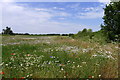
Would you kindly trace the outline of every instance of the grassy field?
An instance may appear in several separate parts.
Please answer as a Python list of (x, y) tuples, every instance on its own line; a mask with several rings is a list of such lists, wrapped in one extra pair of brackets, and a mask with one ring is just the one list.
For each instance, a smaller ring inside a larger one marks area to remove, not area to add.
[(118, 52), (119, 48), (117, 43), (103, 43), (95, 42), (91, 40), (85, 41), (81, 39), (75, 39), (65, 36), (29, 36), (17, 35), (15, 36), (3, 36), (2, 39), (2, 62), (0, 65), (1, 66), (3, 66), (2, 69), (1, 75), (6, 78), (117, 78), (118, 76)]

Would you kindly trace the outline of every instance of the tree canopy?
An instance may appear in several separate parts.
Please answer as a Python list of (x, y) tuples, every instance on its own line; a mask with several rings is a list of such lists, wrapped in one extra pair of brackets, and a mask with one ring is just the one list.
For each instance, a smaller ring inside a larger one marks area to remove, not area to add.
[(117, 41), (119, 41), (120, 33), (120, 1), (118, 2), (112, 2), (108, 5), (106, 5), (106, 7), (104, 9), (104, 15), (103, 19), (104, 21), (104, 25), (100, 26), (102, 27), (102, 29), (107, 36), (108, 40)]
[(13, 33), (13, 32), (10, 27), (6, 27), (6, 29), (3, 29), (2, 35), (3, 34), (7, 34), (12, 35)]

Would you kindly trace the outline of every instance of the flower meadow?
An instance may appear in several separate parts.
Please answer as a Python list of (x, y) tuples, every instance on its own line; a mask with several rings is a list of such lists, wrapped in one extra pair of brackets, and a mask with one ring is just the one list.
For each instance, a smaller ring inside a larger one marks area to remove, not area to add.
[(0, 66), (2, 69), (0, 75), (5, 78), (23, 78), (21, 79), (28, 78), (118, 78), (118, 54), (119, 48), (117, 43), (102, 43), (91, 41), (84, 41), (79, 39), (75, 39), (65, 36), (30, 36), (16, 35), (14, 36), (2, 36), (2, 45), (1, 43), (2, 49), (2, 63), (1, 61)]

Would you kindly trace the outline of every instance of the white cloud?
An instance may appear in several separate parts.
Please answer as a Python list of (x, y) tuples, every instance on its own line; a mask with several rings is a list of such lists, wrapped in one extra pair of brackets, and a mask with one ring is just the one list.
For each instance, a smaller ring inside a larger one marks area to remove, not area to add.
[(53, 15), (48, 13), (49, 12), (41, 12), (43, 11), (39, 12), (35, 11), (25, 8), (21, 6), (18, 6), (14, 4), (4, 4), (3, 11), (4, 15), (3, 13), (3, 17), (7, 20), (7, 18), (17, 19), (18, 21), (22, 21), (26, 19), (27, 19), (26, 22), (27, 20), (29, 24), (29, 21), (35, 19), (40, 21), (41, 22), (45, 21), (51, 18)]
[(102, 9), (106, 6), (103, 4), (100, 5), (96, 7), (91, 7), (83, 8), (81, 9), (85, 12), (80, 12), (75, 16), (82, 19), (89, 19), (102, 18), (104, 15), (104, 10)]
[(64, 17), (68, 16), (72, 15), (71, 14), (64, 12), (58, 12), (60, 13), (56, 13), (60, 16), (64, 16)]
[(97, 0), (100, 2), (110, 2), (112, 0)]
[(36, 11), (48, 11), (46, 12), (51, 11), (50, 9), (40, 8), (35, 8)]
[(85, 13), (78, 13), (80, 14), (76, 16), (79, 18), (84, 19), (91, 19), (98, 18), (102, 18), (104, 14), (104, 12), (87, 12)]
[[(3, 16), (2, 14), (3, 20), (2, 18), (3, 24), (3, 28), (5, 28), (7, 26), (12, 27), (13, 31), (16, 32), (21, 32), (38, 33), (56, 33), (54, 32), (61, 33), (68, 33), (72, 32), (74, 33), (78, 31), (83, 29), (84, 28), (90, 28), (90, 26), (88, 27), (85, 25), (80, 26), (80, 24), (71, 23), (67, 23), (54, 21), (50, 20), (52, 19), (52, 17), (58, 16), (63, 17), (60, 19), (64, 19), (64, 17), (71, 16), (71, 14), (66, 12), (60, 11), (62, 12), (52, 11), (49, 9), (41, 8), (37, 8), (33, 9), (31, 8), (18, 5), (15, 3), (4, 3), (3, 6)], [(86, 17), (91, 15), (95, 15), (92, 13), (88, 13), (87, 12)], [(96, 16), (98, 17), (97, 13)]]
[(32, 30), (34, 29), (34, 25), (37, 24), (39, 24), (38, 27), (40, 24), (38, 23), (44, 23), (48, 21), (53, 15), (47, 12), (42, 12), (44, 11), (39, 12), (31, 10), (21, 6), (17, 6), (16, 4), (12, 3), (4, 3), (3, 12), (3, 27), (9, 26), (13, 28), (14, 28), (14, 30), (19, 32), (22, 31), (26, 30), (27, 31)]
[[(33, 33), (56, 33), (54, 32), (60, 33), (64, 33), (75, 32), (73, 33), (77, 32), (77, 31), (82, 29), (84, 27), (80, 27), (78, 24), (70, 23), (65, 23), (54, 21), (49, 20), (54, 16), (58, 15), (61, 16), (67, 16), (70, 14), (63, 12), (62, 12), (55, 14), (57, 13), (52, 14), (48, 12), (44, 12), (48, 10), (47, 9), (43, 9), (41, 8), (34, 10), (29, 8), (29, 9), (25, 7), (16, 5), (15, 3), (4, 3), (3, 10), (3, 27), (4, 29), (7, 25), (8, 26), (12, 28), (14, 32), (22, 32), (26, 33), (24, 32)], [(61, 19), (63, 19), (62, 17)]]
[(85, 12), (86, 11), (90, 11), (95, 9), (92, 7), (88, 7), (90, 8), (83, 8)]
[(85, 11), (90, 11), (88, 12), (93, 11), (95, 12), (96, 10), (96, 12), (100, 11), (98, 12), (103, 11), (103, 9), (105, 5), (101, 5), (97, 7), (93, 7), (83, 8), (81, 9)]
[(53, 9), (57, 9), (57, 7), (53, 7)]
[(14, 2), (16, 0), (1, 0), (1, 2)]
[(58, 10), (66, 10), (64, 8), (54, 7), (53, 8), (53, 9)]
[(111, 0), (99, 0), (97, 1), (104, 4), (108, 4), (106, 5), (110, 4)]

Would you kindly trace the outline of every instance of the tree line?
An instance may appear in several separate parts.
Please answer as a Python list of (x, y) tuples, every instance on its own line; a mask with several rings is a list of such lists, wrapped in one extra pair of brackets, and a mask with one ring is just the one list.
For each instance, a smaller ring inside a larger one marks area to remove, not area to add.
[(7, 26), (5, 30), (4, 28), (2, 34), (5, 35), (32, 35), (45, 36), (68, 36), (75, 35), (71, 33), (69, 34), (36, 34), (24, 33), (13, 33), (13, 30), (9, 27)]

